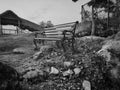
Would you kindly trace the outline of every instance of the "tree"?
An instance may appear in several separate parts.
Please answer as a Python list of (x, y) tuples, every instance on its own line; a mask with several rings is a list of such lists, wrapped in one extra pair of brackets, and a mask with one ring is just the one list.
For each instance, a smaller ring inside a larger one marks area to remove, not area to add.
[(47, 21), (46, 25), (47, 29), (49, 27), (53, 27), (54, 26), (51, 21)]
[(40, 24), (41, 28), (45, 28), (46, 27), (46, 23), (43, 21), (41, 21)]
[(73, 2), (77, 2), (79, 0), (72, 0)]
[(40, 25), (42, 28), (46, 28), (53, 27), (54, 26), (51, 21), (47, 21), (47, 22), (42, 21), (41, 23), (40, 21)]
[[(110, 32), (108, 31), (107, 30), (109, 30), (111, 27), (109, 24), (110, 23), (112, 25), (119, 24), (116, 22), (119, 22), (120, 19), (118, 19), (119, 17), (116, 16), (120, 16), (120, 9), (117, 9), (116, 5), (119, 5), (116, 3), (120, 1), (120, 0), (115, 0), (117, 1), (113, 0), (91, 0), (91, 1), (86, 4), (86, 5), (91, 6), (92, 6), (92, 16), (91, 14), (92, 18), (91, 20), (92, 22), (92, 33), (90, 34), (94, 35), (96, 31), (95, 30), (99, 31), (97, 30), (100, 30), (98, 28), (102, 26), (104, 31), (106, 30), (107, 32)], [(99, 12), (100, 9), (104, 9), (104, 13), (108, 14), (107, 15), (107, 17), (101, 18), (98, 16)], [(71, 0), (75, 2), (79, 0)], [(117, 18), (116, 21), (115, 18)], [(114, 21), (115, 23), (112, 22)], [(114, 28), (115, 27), (117, 26), (114, 26)], [(120, 25), (116, 25), (118, 26)], [(112, 27), (113, 28), (113, 25)]]

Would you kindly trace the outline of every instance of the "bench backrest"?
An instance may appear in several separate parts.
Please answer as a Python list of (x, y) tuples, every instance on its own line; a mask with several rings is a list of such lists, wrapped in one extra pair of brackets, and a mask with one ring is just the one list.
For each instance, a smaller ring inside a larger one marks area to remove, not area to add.
[(66, 45), (63, 45), (66, 40), (69, 41), (71, 41), (72, 39), (72, 48), (74, 48), (74, 44), (73, 43), (74, 43), (75, 31), (77, 26), (79, 22), (78, 21), (76, 22), (67, 23), (63, 24), (55, 25), (54, 27), (46, 28), (44, 30), (40, 32), (36, 32), (34, 41), (36, 48), (37, 46), (36, 41), (38, 40), (39, 42), (39, 40), (43, 41), (43, 45), (44, 45), (44, 41), (46, 40), (49, 41), (47, 40), (52, 41), (61, 41), (62, 46), (64, 50), (65, 51), (66, 51), (64, 46)]
[[(63, 32), (65, 31), (70, 31), (74, 32), (76, 26), (77, 25), (75, 24), (79, 22), (71, 22), (72, 23), (68, 23), (56, 25), (54, 27), (46, 28), (44, 30), (45, 35), (48, 37), (57, 37), (55, 36), (59, 37), (63, 37)], [(67, 32), (66, 34), (67, 36), (67, 34), (70, 35), (70, 32)]]
[(63, 24), (55, 25), (54, 26), (49, 28), (45, 28), (44, 30), (40, 32), (36, 32), (36, 34), (35, 38), (43, 39), (47, 38), (45, 39), (49, 38), (47, 39), (52, 38), (61, 38), (62, 39), (64, 37), (72, 37), (75, 32), (76, 27), (79, 22), (77, 21), (75, 22), (67, 23)]

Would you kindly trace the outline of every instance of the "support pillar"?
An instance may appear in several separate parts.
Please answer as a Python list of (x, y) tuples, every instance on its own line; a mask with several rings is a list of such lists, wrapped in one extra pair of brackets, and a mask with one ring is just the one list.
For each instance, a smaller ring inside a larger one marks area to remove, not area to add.
[(21, 31), (22, 34), (22, 32), (20, 28), (20, 20), (18, 20), (18, 30)]
[(109, 20), (110, 22), (109, 18), (110, 20), (109, 15), (109, 11), (110, 7), (109, 9), (110, 0), (108, 0), (108, 13), (107, 24), (107, 29), (109, 32)]
[(1, 21), (2, 21), (0, 16), (0, 35), (2, 35), (3, 34), (2, 29), (2, 25)]

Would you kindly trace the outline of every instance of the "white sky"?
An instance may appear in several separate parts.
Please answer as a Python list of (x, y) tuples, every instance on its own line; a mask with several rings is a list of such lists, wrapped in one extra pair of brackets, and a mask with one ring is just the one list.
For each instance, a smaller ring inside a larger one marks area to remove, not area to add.
[(2, 13), (7, 10), (11, 10), (13, 11), (19, 16), (26, 19), (36, 23), (38, 23), (42, 21), (43, 21), (47, 22), (45, 21), (51, 20), (53, 24), (57, 24), (70, 22), (78, 20), (80, 21), (81, 19), (81, 14), (80, 16), (81, 9), (81, 5), (86, 3), (87, 2), (91, 1), (89, 0), (80, 0), (77, 2), (75, 3), (71, 1), (73, 0), (0, 0), (0, 13)]

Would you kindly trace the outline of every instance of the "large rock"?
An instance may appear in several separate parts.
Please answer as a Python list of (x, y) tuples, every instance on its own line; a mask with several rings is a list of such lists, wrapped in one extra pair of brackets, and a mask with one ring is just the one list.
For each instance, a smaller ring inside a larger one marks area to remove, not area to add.
[(103, 46), (102, 46), (101, 50), (98, 51), (98, 54), (104, 57), (105, 57), (106, 62), (109, 64), (110, 64), (108, 67), (111, 65), (113, 67), (111, 68), (110, 68), (109, 72), (109, 76), (112, 80), (113, 78), (115, 82), (115, 79), (117, 82), (120, 78), (119, 76), (120, 76), (119, 70), (120, 72), (120, 41), (114, 40), (108, 40), (108, 42), (107, 40)]
[(84, 80), (82, 84), (82, 85), (84, 89), (85, 90), (91, 90), (91, 83), (89, 81), (85, 80)]
[(33, 55), (33, 59), (35, 60), (43, 57), (43, 55), (48, 53), (52, 51), (53, 48), (49, 45), (44, 45), (46, 46), (41, 46), (40, 50)]
[(116, 40), (120, 40), (120, 31), (115, 35), (114, 39)]
[(50, 75), (51, 74), (56, 74), (54, 75), (59, 74), (59, 70), (54, 67), (51, 67)]
[(31, 70), (23, 73), (23, 77), (25, 81), (26, 79), (27, 83), (34, 84), (39, 83), (45, 81), (48, 77), (48, 73), (47, 73), (42, 70), (34, 69), (35, 70)]
[(89, 47), (89, 50), (93, 50), (91, 51), (96, 50), (98, 49), (98, 51), (100, 47), (101, 49), (102, 43), (105, 39), (105, 38), (93, 36), (84, 36), (86, 37), (76, 38), (75, 45), (75, 47), (76, 51), (80, 52), (78, 51), (82, 52), (88, 49)]
[(68, 70), (63, 72), (63, 76), (68, 76), (73, 74), (73, 71), (69, 69)]
[[(120, 41), (112, 40), (108, 40), (110, 41), (106, 41), (106, 43), (102, 46), (101, 50), (98, 51), (98, 54), (102, 56), (106, 57), (106, 61), (114, 60), (116, 55), (117, 57), (120, 53)], [(114, 53), (114, 58), (113, 56)]]
[(68, 67), (72, 65), (73, 65), (73, 63), (69, 61), (65, 61), (64, 64), (64, 66)]
[(91, 40), (105, 40), (105, 38), (96, 36), (85, 36), (78, 39), (81, 40), (86, 41)]
[(24, 75), (22, 76), (26, 79), (29, 79), (37, 77), (39, 74), (39, 72), (37, 71), (30, 71), (28, 72)]
[(21, 88), (19, 83), (20, 77), (19, 73), (13, 68), (12, 67), (1, 62), (0, 63), (0, 90), (22, 90), (19, 88)]
[(105, 58), (105, 59), (108, 63), (111, 59), (111, 53), (109, 52), (105, 49), (106, 50), (102, 49), (97, 52), (97, 53)]
[(18, 54), (24, 54), (25, 52), (25, 48), (15, 48), (14, 50), (13, 48), (13, 53)]
[(75, 74), (76, 75), (80, 73), (81, 71), (81, 69), (79, 68), (74, 68), (74, 70), (73, 70)]
[(40, 51), (38, 52), (36, 52), (33, 56), (34, 61), (35, 60), (39, 58), (41, 56), (42, 52)]

